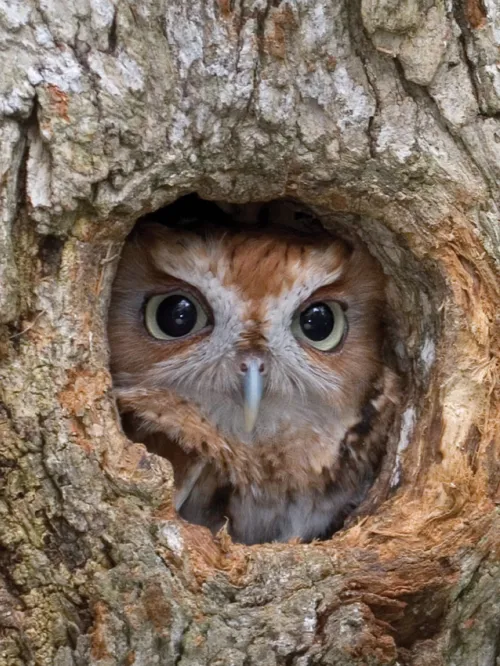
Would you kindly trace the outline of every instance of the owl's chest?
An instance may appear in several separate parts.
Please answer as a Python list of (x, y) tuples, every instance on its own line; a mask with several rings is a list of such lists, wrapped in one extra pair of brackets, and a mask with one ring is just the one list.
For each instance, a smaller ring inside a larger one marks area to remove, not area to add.
[[(277, 541), (288, 541), (295, 538), (307, 541), (317, 538), (325, 538), (341, 527), (346, 514), (346, 503), (347, 495), (332, 484), (324, 490), (311, 488), (303, 492), (292, 492), (282, 496), (256, 496), (251, 493), (236, 492), (230, 496), (227, 507), (228, 528), (234, 540), (248, 544)], [(353, 498), (352, 507), (358, 501)]]
[(364, 487), (347, 484), (338, 479), (325, 484), (323, 478), (316, 488), (313, 484), (307, 488), (279, 492), (279, 485), (252, 486), (241, 488), (218, 484), (213, 469), (205, 468), (179, 511), (180, 515), (188, 521), (207, 526), (215, 533), (225, 525), (235, 541), (250, 544), (277, 541), (286, 541), (296, 538), (307, 541), (317, 538), (325, 538), (341, 527), (346, 516), (360, 500), (364, 492)]
[(338, 429), (338, 424), (331, 423), (323, 424), (322, 428), (314, 428), (309, 422), (298, 427), (293, 424), (284, 424), (277, 433), (248, 441), (240, 441), (230, 437), (226, 440), (234, 454), (234, 461), (231, 467), (229, 478), (225, 479), (225, 471), (220, 472), (221, 482), (226, 480), (244, 493), (248, 493), (256, 497), (280, 497), (289, 492), (308, 492), (311, 488), (322, 491), (331, 480), (336, 476), (339, 453), (344, 428)]
[[(251, 444), (252, 464), (243, 469), (231, 469), (234, 476), (230, 478), (210, 464), (194, 469), (184, 489), (179, 491), (185, 499), (179, 510), (181, 516), (190, 521), (207, 526), (215, 532), (228, 521), (228, 530), (235, 540), (248, 544), (270, 541), (286, 541), (293, 538), (299, 538), (305, 541), (328, 535), (340, 527), (346, 514), (359, 499), (360, 485), (352, 482), (348, 475), (343, 475), (339, 465), (339, 440), (307, 428), (302, 432), (288, 432), (288, 437)], [(247, 453), (250, 445), (241, 443)]]

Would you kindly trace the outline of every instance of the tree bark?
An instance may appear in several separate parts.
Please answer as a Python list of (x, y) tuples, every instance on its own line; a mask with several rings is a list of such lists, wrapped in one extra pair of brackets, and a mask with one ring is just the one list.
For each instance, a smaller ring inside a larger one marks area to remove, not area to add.
[[(494, 666), (500, 664), (500, 520), (495, 506), (499, 481), (499, 262), (500, 90), (498, 8), (494, 0), (143, 0), (16, 0), (0, 0), (0, 385), (0, 663), (46, 665), (335, 665)], [(330, 542), (243, 547), (176, 519), (171, 503), (172, 477), (169, 464), (124, 438), (112, 398), (105, 331), (108, 297), (121, 244), (137, 218), (189, 192), (234, 204), (290, 197), (314, 209), (326, 227), (360, 235), (390, 275), (391, 335), (405, 383), (405, 395), (381, 474), (360, 516)]]

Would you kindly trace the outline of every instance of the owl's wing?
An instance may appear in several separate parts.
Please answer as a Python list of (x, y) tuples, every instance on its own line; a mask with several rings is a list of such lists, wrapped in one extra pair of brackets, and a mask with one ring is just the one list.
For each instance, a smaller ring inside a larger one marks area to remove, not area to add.
[(144, 442), (149, 451), (156, 453), (168, 459), (172, 464), (174, 471), (175, 483), (174, 506), (177, 513), (188, 522), (206, 526), (215, 534), (224, 524), (227, 516), (228, 486), (222, 481), (213, 464), (192, 452), (186, 452), (169, 438), (163, 434), (157, 433), (144, 438)]

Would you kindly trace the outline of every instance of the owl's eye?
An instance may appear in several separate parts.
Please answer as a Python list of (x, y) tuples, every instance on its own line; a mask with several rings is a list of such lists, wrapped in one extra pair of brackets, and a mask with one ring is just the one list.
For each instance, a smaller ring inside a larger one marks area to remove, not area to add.
[(147, 301), (145, 311), (145, 322), (148, 332), (155, 338), (165, 340), (178, 339), (197, 332), (205, 327), (208, 322), (208, 316), (204, 309), (197, 299), (190, 294), (179, 291), (165, 295), (159, 295), (153, 296)]
[(343, 339), (346, 329), (347, 324), (345, 315), (341, 305), (335, 301), (327, 301), (325, 302), (317, 302), (310, 304), (304, 309), (296, 313), (292, 322), (292, 332), (297, 339), (305, 341), (315, 348), (321, 351), (330, 351), (337, 347)]

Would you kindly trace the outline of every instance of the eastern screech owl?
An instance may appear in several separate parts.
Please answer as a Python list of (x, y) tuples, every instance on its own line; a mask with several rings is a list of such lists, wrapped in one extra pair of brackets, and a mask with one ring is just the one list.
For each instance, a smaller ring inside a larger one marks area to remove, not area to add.
[(287, 229), (256, 230), (170, 229), (158, 224), (140, 225), (124, 249), (114, 285), (109, 320), (111, 364), (118, 401), (130, 437), (173, 462), (176, 486), (176, 509), (186, 520), (207, 526), (215, 532), (228, 520), (228, 530), (235, 540), (249, 544), (277, 540), (326, 538), (341, 526), (347, 514), (361, 501), (373, 479), (384, 448), (386, 431), (393, 412), (395, 379), (381, 358), (384, 279), (378, 264), (367, 252), (326, 234), (309, 236)]

